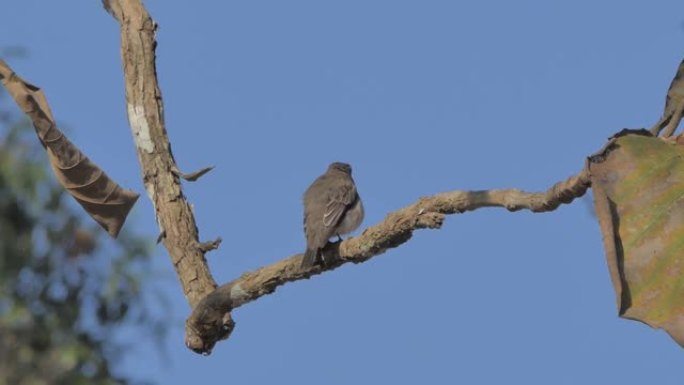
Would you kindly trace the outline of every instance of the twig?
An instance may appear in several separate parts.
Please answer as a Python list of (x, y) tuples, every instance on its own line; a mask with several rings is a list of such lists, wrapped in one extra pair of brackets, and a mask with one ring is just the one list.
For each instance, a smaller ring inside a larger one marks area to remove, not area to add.
[(190, 182), (194, 182), (196, 181), (207, 173), (214, 169), (214, 166), (209, 166), (207, 167), (206, 167), (191, 173), (184, 173), (177, 169), (173, 170), (174, 173), (181, 178), (185, 180)]

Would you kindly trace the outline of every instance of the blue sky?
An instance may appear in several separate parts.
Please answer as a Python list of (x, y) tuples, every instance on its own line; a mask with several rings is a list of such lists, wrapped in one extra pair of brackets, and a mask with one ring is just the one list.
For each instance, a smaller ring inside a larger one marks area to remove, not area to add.
[[(159, 27), (157, 64), (174, 154), (182, 171), (216, 164), (215, 171), (184, 189), (195, 210), (202, 239), (223, 237), (221, 248), (207, 257), (219, 283), (303, 250), (301, 193), (333, 160), (350, 162), (366, 209), (365, 228), (420, 197), (443, 191), (515, 187), (536, 192), (580, 170), (585, 157), (601, 147), (608, 136), (625, 127), (650, 127), (661, 115), (666, 90), (684, 53), (684, 4), (681, 0), (641, 1), (379, 1), (265, 1), (146, 2)], [(156, 248), (157, 281), (172, 301), (166, 357), (157, 355), (153, 344), (141, 335), (121, 368), (126, 374), (168, 385), (214, 380), (245, 384), (273, 383), (326, 384), (374, 383), (679, 384), (684, 373), (684, 351), (663, 332), (618, 317), (599, 232), (588, 196), (548, 214), (486, 209), (449, 217), (442, 231), (418, 231), (409, 243), (372, 260), (289, 285), (233, 312), (238, 325), (231, 339), (218, 345), (210, 357), (201, 357), (184, 348), (182, 324), (189, 311), (163, 247)], [(97, 2), (10, 1), (3, 6), (0, 44), (28, 47), (30, 57), (10, 63), (18, 73), (45, 90), (53, 111), (74, 142), (123, 186), (144, 192), (126, 116), (117, 24)], [(157, 234), (151, 205), (144, 195), (132, 212), (127, 228), (154, 238)]]

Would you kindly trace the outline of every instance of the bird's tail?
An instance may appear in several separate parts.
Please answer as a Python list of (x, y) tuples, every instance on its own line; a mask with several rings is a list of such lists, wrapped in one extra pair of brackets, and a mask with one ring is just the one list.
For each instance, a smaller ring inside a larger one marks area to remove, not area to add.
[(305, 251), (303, 259), (302, 258), (301, 268), (309, 268), (316, 264), (317, 257), (318, 253), (318, 250), (314, 249), (308, 249)]

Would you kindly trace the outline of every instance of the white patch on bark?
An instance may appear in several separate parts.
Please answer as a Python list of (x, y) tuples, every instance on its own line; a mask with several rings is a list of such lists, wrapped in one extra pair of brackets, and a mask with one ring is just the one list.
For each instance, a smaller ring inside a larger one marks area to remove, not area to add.
[(156, 194), (153, 183), (146, 183), (145, 186), (146, 191), (149, 198), (153, 205), (154, 210), (155, 214), (155, 219), (157, 223), (159, 228), (160, 234), (162, 234), (164, 230), (162, 227), (157, 214), (156, 201)]
[(146, 183), (145, 186), (146, 191), (148, 196), (152, 203), (155, 208), (155, 212), (156, 210), (156, 203), (155, 205), (156, 199), (156, 193), (154, 187), (155, 186), (151, 183)]
[(236, 284), (231, 287), (230, 294), (231, 302), (242, 302), (248, 299), (248, 293), (244, 290), (241, 288), (240, 284)]
[(134, 140), (136, 145), (139, 149), (148, 153), (152, 153), (154, 150), (154, 144), (151, 138), (150, 129), (146, 119), (144, 106), (128, 104), (127, 106), (129, 123), (133, 132)]

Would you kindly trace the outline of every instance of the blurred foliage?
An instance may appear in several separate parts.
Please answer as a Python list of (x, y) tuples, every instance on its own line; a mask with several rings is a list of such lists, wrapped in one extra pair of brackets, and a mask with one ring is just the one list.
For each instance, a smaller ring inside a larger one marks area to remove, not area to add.
[(131, 384), (135, 382), (116, 374), (116, 365), (129, 347), (116, 332), (134, 330), (160, 342), (166, 329), (160, 316), (154, 316), (147, 305), (144, 279), (151, 271), (149, 256), (154, 245), (150, 241), (123, 231), (115, 242), (100, 227), (82, 213), (80, 209), (58, 185), (50, 172), (45, 153), (32, 129), (5, 92), (0, 89), (0, 384), (27, 385)]

